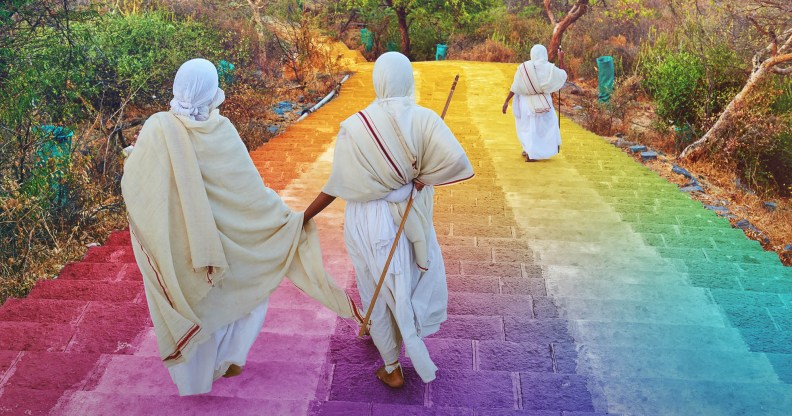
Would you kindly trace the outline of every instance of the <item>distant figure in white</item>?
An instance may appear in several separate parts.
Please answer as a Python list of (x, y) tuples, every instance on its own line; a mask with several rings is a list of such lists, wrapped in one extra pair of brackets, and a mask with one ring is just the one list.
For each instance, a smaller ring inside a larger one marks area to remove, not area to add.
[[(512, 86), (503, 105), (502, 112), (506, 113), (510, 100), (516, 95), (513, 106), (513, 112), (515, 117), (517, 134), (523, 149), (522, 156), (529, 162), (549, 158), (555, 155), (560, 151), (561, 139), (558, 121), (554, 108), (551, 94), (561, 89), (566, 81), (567, 73), (548, 61), (548, 54), (546, 48), (541, 45), (534, 45), (531, 51), (531, 60), (520, 64), (515, 74)], [(563, 51), (559, 50), (559, 64), (563, 67)]]
[(355, 305), (324, 271), (315, 223), (304, 224), (303, 214), (291, 211), (276, 193), (265, 186), (234, 126), (216, 109), (224, 101), (224, 93), (218, 86), (218, 75), (214, 65), (205, 59), (193, 59), (183, 64), (176, 74), (170, 111), (154, 114), (146, 122), (124, 168), (122, 190), (127, 207), (135, 257), (143, 276), (145, 291), (161, 357), (181, 395), (208, 393), (215, 379), (240, 375), (249, 351), (263, 325), (269, 297), (286, 275), (300, 289), (343, 317), (353, 317)]
[[(347, 251), (354, 266), (357, 285), (365, 309), (374, 303), (369, 334), (381, 355), (384, 364), (376, 371), (376, 376), (391, 388), (403, 387), (404, 379), (399, 360), (403, 343), (414, 369), (425, 384), (435, 379), (437, 369), (422, 338), (437, 332), (447, 317), (448, 292), (442, 255), (433, 226), (434, 187), (453, 184), (471, 178), (474, 172), (465, 152), (443, 120), (431, 110), (417, 105), (414, 100), (415, 84), (411, 63), (407, 57), (397, 52), (388, 52), (378, 58), (373, 69), (374, 102), (342, 123), (335, 145), (332, 172), (323, 190), (306, 210), (305, 219), (313, 218), (337, 197), (346, 200), (344, 229)], [(413, 203), (381, 290), (375, 300), (374, 293), (410, 198)]]

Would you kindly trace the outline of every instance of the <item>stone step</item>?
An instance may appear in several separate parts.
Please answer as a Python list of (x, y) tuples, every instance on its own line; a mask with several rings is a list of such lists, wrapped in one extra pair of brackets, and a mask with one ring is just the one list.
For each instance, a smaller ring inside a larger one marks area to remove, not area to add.
[(38, 282), (34, 289), (29, 293), (29, 298), (36, 299), (53, 299), (72, 300), (118, 302), (134, 302), (138, 296), (142, 294), (143, 288), (142, 282), (109, 282), (85, 280), (67, 280), (57, 279), (55, 280)]
[(689, 287), (677, 285), (655, 284), (628, 284), (603, 280), (566, 278), (546, 279), (546, 289), (549, 297), (568, 297), (592, 299), (645, 301), (652, 303), (671, 303), (686, 304), (692, 307), (701, 304), (714, 304), (712, 298), (707, 289), (695, 287)]
[(630, 377), (619, 379), (607, 379), (600, 381), (598, 388), (602, 391), (607, 399), (607, 411), (614, 414), (647, 415), (743, 415), (788, 416), (792, 407), (792, 386), (780, 384), (746, 383), (710, 381), (698, 381), (656, 378), (640, 378)]
[(562, 317), (568, 320), (586, 320), (624, 322), (671, 324), (680, 325), (697, 325), (702, 326), (725, 327), (726, 323), (719, 307), (713, 304), (706, 304), (698, 305), (694, 308), (685, 304), (664, 303), (624, 300), (583, 299), (568, 297), (554, 298), (553, 300)]
[(104, 244), (104, 246), (116, 246), (131, 247), (131, 238), (130, 233), (127, 229), (123, 231), (116, 231), (110, 234)]
[(584, 345), (578, 346), (578, 370), (585, 374), (595, 374), (599, 377), (619, 379), (624, 378), (653, 378), (729, 382), (776, 384), (780, 382), (772, 365), (764, 354), (734, 351), (702, 350), (678, 348), (661, 348), (641, 346), (617, 347)]
[(88, 302), (79, 300), (43, 299), (27, 298), (29, 299), (17, 299), (9, 298), (0, 309), (0, 321), (33, 322), (64, 324), (76, 324), (86, 309)]
[(90, 248), (82, 261), (92, 263), (135, 263), (135, 257), (131, 245), (129, 246), (99, 246)]
[(749, 349), (743, 338), (739, 329), (730, 327), (723, 327), (653, 323), (618, 322), (610, 321), (583, 320), (570, 321), (570, 331), (578, 344), (609, 347), (666, 348), (676, 348), (698, 350), (711, 350), (744, 352)]
[(242, 416), (248, 415), (255, 416), (264, 414), (279, 415), (307, 415), (309, 411), (309, 402), (305, 400), (283, 400), (260, 398), (246, 398), (203, 396), (179, 397), (175, 395), (138, 395), (113, 392), (78, 391), (71, 394), (69, 402), (63, 401), (51, 414), (76, 415), (122, 415), (137, 416), (160, 415), (182, 416), (231, 414)]
[(657, 270), (639, 265), (632, 266), (620, 266), (608, 265), (586, 268), (577, 266), (563, 265), (542, 265), (543, 275), (549, 281), (553, 280), (576, 279), (602, 280), (610, 282), (618, 282), (628, 284), (651, 284), (674, 285), (690, 286), (686, 273), (674, 270), (674, 271), (663, 270), (660, 274)]

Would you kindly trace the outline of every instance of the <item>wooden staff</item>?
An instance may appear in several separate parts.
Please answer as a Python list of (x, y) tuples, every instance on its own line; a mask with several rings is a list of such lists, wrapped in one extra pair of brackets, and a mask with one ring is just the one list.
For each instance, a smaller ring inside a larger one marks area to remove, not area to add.
[[(381, 274), (370, 304), (368, 308), (360, 330), (358, 335), (359, 339), (368, 334), (368, 324), (382, 286), (400, 238), (408, 215), (411, 209), (413, 201), (413, 191), (411, 193), (392, 245)], [(459, 76), (457, 73), (453, 83), (442, 114), (440, 119), (444, 119), (458, 81)], [(414, 185), (413, 190), (415, 189)]]
[(441, 118), (444, 119), (448, 109), (455, 90), (459, 77), (457, 73), (453, 82), (449, 95), (445, 104), (445, 106), (441, 115)]

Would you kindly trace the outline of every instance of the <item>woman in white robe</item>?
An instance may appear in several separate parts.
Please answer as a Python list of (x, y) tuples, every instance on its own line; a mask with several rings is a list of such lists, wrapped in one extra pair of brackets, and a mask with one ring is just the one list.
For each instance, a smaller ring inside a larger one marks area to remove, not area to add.
[(170, 111), (152, 115), (141, 130), (134, 150), (125, 164), (122, 189), (128, 212), (135, 258), (143, 276), (145, 291), (161, 356), (182, 396), (210, 392), (214, 380), (222, 376), (238, 375), (242, 370), (249, 350), (262, 328), (269, 296), (286, 276), (303, 291), (343, 317), (352, 317), (356, 306), (323, 269), (318, 234), (313, 223), (304, 224), (302, 214), (291, 211), (275, 192), (265, 186), (235, 128), (217, 109), (224, 99), (215, 66), (207, 60), (195, 59), (182, 64), (176, 75)]
[(427, 383), (434, 379), (437, 368), (431, 359), (422, 338), (436, 332), (447, 317), (448, 294), (444, 265), (432, 222), (434, 186), (448, 185), (473, 177), (472, 165), (454, 136), (438, 114), (414, 103), (414, 80), (411, 64), (405, 56), (395, 51), (384, 54), (376, 61), (373, 72), (373, 83), (377, 98), (372, 104), (343, 122), (336, 141), (332, 173), (321, 193), (305, 212), (305, 219), (312, 218), (339, 196), (347, 202), (345, 213), (345, 243), (355, 269), (356, 279), (364, 309), (368, 309), (409, 199), (413, 198), (412, 210), (407, 215), (404, 228), (371, 316), (370, 334), (385, 364), (376, 371), (376, 376), (390, 387), (401, 387), (404, 381), (399, 362), (402, 344), (418, 375)]
[[(561, 139), (558, 121), (554, 108), (551, 94), (559, 90), (565, 84), (567, 77), (566, 72), (549, 62), (546, 48), (541, 45), (534, 45), (531, 51), (531, 60), (520, 64), (515, 74), (512, 86), (501, 111), (505, 114), (510, 100), (514, 97), (513, 112), (515, 118), (517, 134), (523, 149), (522, 156), (526, 158), (527, 162), (550, 158), (560, 151)], [(558, 53), (563, 67), (563, 52)]]

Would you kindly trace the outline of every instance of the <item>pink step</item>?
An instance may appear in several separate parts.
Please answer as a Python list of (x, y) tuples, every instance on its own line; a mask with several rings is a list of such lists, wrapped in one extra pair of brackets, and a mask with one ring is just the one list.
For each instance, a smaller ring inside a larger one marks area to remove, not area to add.
[(78, 391), (71, 395), (71, 400), (64, 404), (62, 408), (56, 409), (56, 414), (71, 415), (114, 415), (137, 416), (163, 415), (174, 416), (213, 415), (255, 416), (266, 415), (308, 415), (309, 401), (299, 401), (260, 399), (245, 399), (204, 395), (186, 397), (170, 396), (150, 396), (126, 394), (122, 392), (114, 392), (110, 393)]
[(25, 352), (17, 363), (13, 373), (8, 380), (8, 386), (23, 388), (43, 390), (57, 390), (80, 389), (84, 386), (94, 369), (99, 358), (98, 354), (48, 352)]
[(4, 387), (0, 396), (0, 414), (7, 415), (45, 416), (51, 414), (51, 410), (56, 406), (63, 393), (62, 389), (50, 390), (46, 390), (25, 388), (21, 388), (13, 386)]
[(56, 324), (29, 322), (0, 322), (0, 350), (25, 351), (64, 351), (67, 345), (74, 333), (75, 329), (72, 325), (64, 324)]
[(132, 282), (104, 282), (77, 280), (58, 280), (44, 281), (39, 282), (31, 292), (28, 298), (47, 299), (65, 299), (94, 301), (121, 302), (130, 302), (134, 301), (143, 289), (142, 283)]
[(115, 231), (109, 236), (105, 242), (104, 246), (118, 246), (131, 247), (131, 242), (130, 233), (127, 229), (123, 231)]
[(91, 247), (82, 261), (84, 262), (103, 263), (135, 263), (134, 254), (131, 245), (127, 246), (105, 246)]
[(47, 299), (9, 299), (4, 303), (0, 309), (0, 321), (35, 322), (65, 324), (75, 324), (84, 311), (88, 303), (85, 301), (69, 300)]
[(21, 353), (17, 351), (8, 351), (0, 350), (0, 381), (4, 378), (6, 372)]
[(114, 281), (119, 280), (120, 276), (124, 274), (129, 265), (121, 263), (92, 263), (80, 262), (68, 264), (62, 269), (58, 277), (59, 279), (72, 280), (99, 280)]

